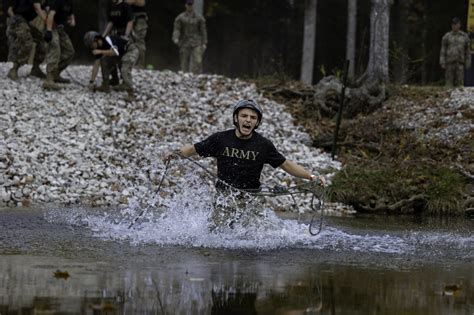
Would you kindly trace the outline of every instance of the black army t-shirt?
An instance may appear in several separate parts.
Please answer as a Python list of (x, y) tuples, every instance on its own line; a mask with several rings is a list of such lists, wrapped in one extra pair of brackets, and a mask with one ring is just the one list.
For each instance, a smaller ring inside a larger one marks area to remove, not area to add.
[(42, 5), (42, 1), (40, 0), (15, 0), (17, 1), (12, 1), (13, 3), (13, 11), (15, 15), (19, 15), (26, 19), (28, 21), (32, 21), (37, 15), (34, 5), (36, 3)]
[(72, 0), (49, 0), (48, 3), (48, 7), (49, 5), (51, 11), (55, 11), (54, 22), (58, 25), (66, 25), (68, 19), (73, 13), (73, 9)]
[(109, 15), (109, 21), (113, 23), (115, 29), (121, 30), (125, 30), (128, 23), (129, 22), (133, 20), (133, 14), (132, 7), (127, 3), (123, 2), (118, 4), (113, 4), (110, 10)]
[(194, 147), (199, 155), (205, 157), (217, 157), (218, 178), (235, 187), (241, 189), (258, 189), (260, 186), (260, 175), (264, 164), (269, 164), (275, 168), (279, 166), (285, 162), (285, 158), (276, 149), (272, 142), (254, 131), (251, 139), (239, 139), (235, 133), (235, 129), (232, 129), (214, 134), (201, 142), (195, 144)]

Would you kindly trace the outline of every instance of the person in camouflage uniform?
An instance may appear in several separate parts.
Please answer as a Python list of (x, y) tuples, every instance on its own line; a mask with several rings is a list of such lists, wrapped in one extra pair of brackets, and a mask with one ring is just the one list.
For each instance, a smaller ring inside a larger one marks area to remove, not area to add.
[(172, 39), (175, 44), (179, 46), (180, 62), (182, 71), (186, 72), (201, 73), (202, 71), (202, 61), (204, 52), (207, 46), (207, 36), (206, 23), (204, 17), (193, 10), (193, 0), (186, 0), (185, 5), (186, 10), (175, 18)]
[(446, 86), (464, 86), (464, 71), (469, 68), (471, 64), (470, 45), (470, 40), (468, 35), (464, 32), (460, 30), (461, 26), (460, 20), (457, 18), (453, 18), (451, 26), (452, 30), (444, 35), (442, 39), (440, 57), (440, 65), (445, 71), (445, 76)]
[(30, 74), (43, 79), (46, 75), (40, 70), (40, 65), (45, 58), (45, 46), (42, 32), (38, 27), (34, 26), (33, 22), (37, 18), (44, 22), (46, 19), (46, 13), (42, 7), (43, 4), (41, 0), (15, 0), (8, 9), (10, 15), (7, 35), (9, 43), (9, 60), (13, 62), (13, 66), (8, 73), (8, 77), (13, 80), (18, 80), (18, 70), (22, 65), (27, 64), (33, 47), (36, 45), (32, 69)]
[(70, 63), (74, 56), (75, 51), (70, 38), (64, 28), (67, 25), (74, 27), (76, 23), (72, 5), (72, 0), (49, 0), (48, 2), (49, 10), (44, 37), (48, 47), (47, 57), (47, 76), (43, 84), (43, 88), (56, 90), (61, 88), (55, 83), (70, 83), (70, 80), (61, 77), (60, 74)]
[[(135, 96), (134, 91), (132, 75), (132, 69), (138, 59), (139, 53), (139, 49), (135, 43), (126, 40), (120, 36), (114, 35), (104, 37), (94, 31), (88, 31), (84, 37), (84, 44), (91, 52), (96, 59), (93, 67), (89, 84), (90, 89), (108, 93), (110, 90), (110, 72), (120, 64), (124, 88), (127, 92), (127, 96), (124, 100), (131, 102), (135, 100)], [(96, 88), (95, 83), (100, 66), (102, 70), (102, 77), (103, 81), (101, 86)]]
[(134, 20), (133, 29), (133, 39), (137, 46), (139, 50), (139, 58), (137, 64), (141, 68), (145, 68), (146, 37), (148, 28), (148, 18), (147, 14), (145, 10), (146, 0), (127, 0), (126, 2), (131, 5), (133, 13)]
[(6, 32), (8, 48), (8, 55), (7, 59), (8, 61), (12, 61), (14, 57), (13, 58), (14, 51), (13, 47), (14, 39), (14, 35), (10, 30), (10, 26), (12, 22), (14, 14), (13, 11), (13, 0), (8, 0), (4, 1), (4, 10), (6, 13)]

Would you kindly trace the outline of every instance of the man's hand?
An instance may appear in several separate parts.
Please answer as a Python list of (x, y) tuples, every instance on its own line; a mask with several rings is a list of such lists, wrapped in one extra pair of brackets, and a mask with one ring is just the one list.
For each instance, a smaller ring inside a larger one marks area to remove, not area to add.
[(45, 42), (50, 43), (52, 40), (53, 36), (52, 31), (48, 30), (46, 30), (44, 34), (44, 38)]
[(180, 154), (180, 151), (178, 150), (173, 150), (175, 151), (170, 151), (165, 153), (162, 158), (163, 161), (166, 162), (170, 161), (170, 160), (178, 157), (178, 154)]
[(121, 38), (126, 41), (128, 42), (130, 40), (130, 36), (128, 35), (122, 35)]
[(173, 39), (174, 44), (178, 45), (179, 41), (179, 40), (175, 38), (176, 39)]
[(311, 181), (315, 181), (317, 185), (318, 184), (321, 185), (323, 187), (327, 186), (326, 185), (326, 180), (323, 176), (319, 175), (311, 175), (310, 178)]
[(202, 45), (202, 50), (203, 52), (207, 49), (207, 45), (205, 44)]
[(102, 53), (102, 51), (98, 49), (94, 49), (93, 51), (92, 49), (92, 54), (94, 55), (98, 55)]

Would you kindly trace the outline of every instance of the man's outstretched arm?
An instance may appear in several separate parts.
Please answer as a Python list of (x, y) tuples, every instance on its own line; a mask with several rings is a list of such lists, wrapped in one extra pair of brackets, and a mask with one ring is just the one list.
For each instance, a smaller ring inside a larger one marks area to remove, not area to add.
[(307, 170), (303, 167), (299, 165), (294, 162), (288, 160), (284, 160), (286, 161), (279, 166), (284, 170), (284, 171), (293, 176), (310, 180), (314, 180), (318, 179), (321, 183), (323, 185), (325, 185), (325, 179), (324, 177), (319, 175), (317, 176), (312, 174)]

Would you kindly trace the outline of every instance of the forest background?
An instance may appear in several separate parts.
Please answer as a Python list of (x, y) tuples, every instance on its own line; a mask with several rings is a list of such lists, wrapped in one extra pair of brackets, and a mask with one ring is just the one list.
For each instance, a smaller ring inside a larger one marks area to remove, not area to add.
[[(204, 13), (207, 23), (209, 42), (204, 61), (204, 72), (235, 77), (255, 78), (270, 75), (283, 76), (299, 80), (303, 46), (305, 0), (205, 0)], [(450, 21), (455, 16), (459, 17), (465, 31), (468, 7), (468, 0), (394, 0), (390, 10), (390, 77), (392, 82), (418, 84), (441, 84), (443, 74), (438, 62), (441, 38), (450, 28)], [(348, 0), (319, 0), (317, 5), (316, 42), (313, 75), (313, 84), (325, 75), (338, 74), (343, 69), (346, 56), (346, 45)], [(146, 62), (155, 69), (179, 70), (178, 50), (171, 40), (174, 17), (184, 10), (183, 1), (170, 0), (148, 1), (149, 25)], [(71, 35), (76, 51), (75, 63), (87, 63), (92, 61), (82, 43), (83, 34), (89, 30), (102, 30), (98, 25), (104, 25), (105, 11), (110, 0), (74, 0), (77, 27), (68, 30)], [(364, 72), (369, 54), (371, 0), (357, 0), (356, 52), (354, 65), (356, 77)], [(2, 11), (0, 26), (0, 61), (6, 61), (7, 51), (5, 32), (5, 15)]]

